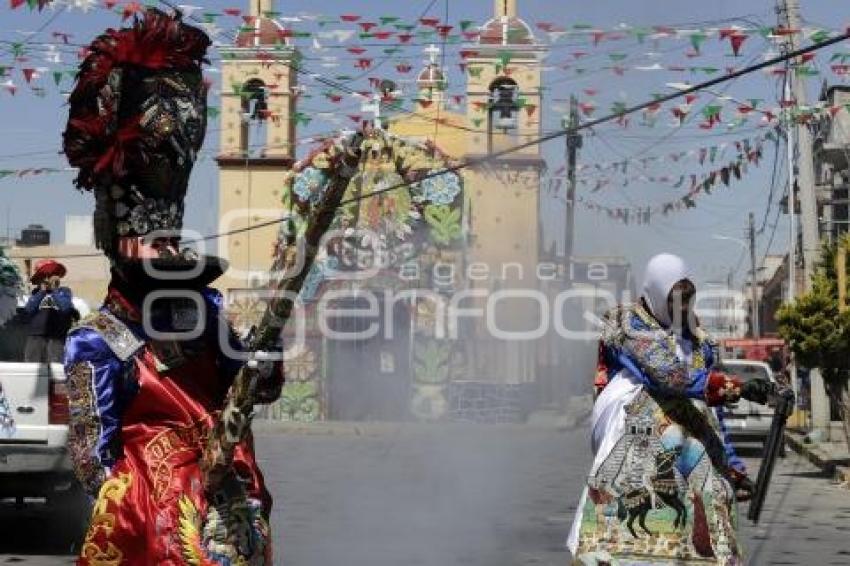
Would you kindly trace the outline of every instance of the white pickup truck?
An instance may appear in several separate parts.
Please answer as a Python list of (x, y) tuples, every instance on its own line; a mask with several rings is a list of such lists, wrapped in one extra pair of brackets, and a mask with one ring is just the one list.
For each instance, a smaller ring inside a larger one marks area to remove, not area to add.
[(61, 525), (69, 527), (75, 537), (79, 536), (79, 524), (85, 525), (88, 514), (88, 501), (72, 470), (67, 448), (69, 412), (65, 376), (61, 364), (24, 363), (20, 361), (23, 343), (22, 330), (12, 322), (0, 328), (0, 385), (7, 400), (14, 425), (11, 435), (0, 433), (0, 502), (11, 499), (19, 509), (36, 498), (44, 498), (52, 515)]
[(19, 500), (25, 497), (45, 497), (49, 499), (60, 498), (75, 488), (69, 459), (66, 448), (68, 432), (68, 407), (65, 378), (61, 364), (45, 364), (14, 362), (0, 362), (0, 384), (7, 398), (14, 423), (14, 430), (10, 438), (0, 434), (0, 497), (13, 497)]

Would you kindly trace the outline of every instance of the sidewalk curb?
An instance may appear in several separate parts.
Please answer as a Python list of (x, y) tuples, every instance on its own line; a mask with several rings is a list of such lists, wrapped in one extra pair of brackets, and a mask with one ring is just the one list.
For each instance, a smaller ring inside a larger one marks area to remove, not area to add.
[(802, 456), (825, 473), (830, 475), (835, 481), (850, 489), (850, 467), (839, 464), (836, 460), (832, 459), (815, 445), (805, 443), (801, 434), (796, 432), (786, 431), (785, 436), (786, 443), (793, 451)]

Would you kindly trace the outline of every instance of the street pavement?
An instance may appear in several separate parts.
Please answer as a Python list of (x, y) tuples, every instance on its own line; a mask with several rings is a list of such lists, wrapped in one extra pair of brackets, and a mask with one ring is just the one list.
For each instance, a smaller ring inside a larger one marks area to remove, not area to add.
[[(276, 503), (273, 515), (277, 563), (296, 566), (564, 566), (570, 559), (563, 546), (590, 459), (586, 429), (560, 430), (554, 426), (467, 425), (327, 424), (304, 426), (270, 425), (258, 426), (257, 444), (262, 466)], [(791, 453), (775, 470), (775, 482), (758, 527), (741, 520), (742, 537), (752, 564), (850, 565), (850, 492), (834, 485), (807, 462)], [(8, 505), (0, 508), (0, 564), (56, 565), (72, 563), (69, 541), (57, 533), (62, 521), (37, 504), (18, 511)], [(757, 460), (750, 458), (753, 475)]]

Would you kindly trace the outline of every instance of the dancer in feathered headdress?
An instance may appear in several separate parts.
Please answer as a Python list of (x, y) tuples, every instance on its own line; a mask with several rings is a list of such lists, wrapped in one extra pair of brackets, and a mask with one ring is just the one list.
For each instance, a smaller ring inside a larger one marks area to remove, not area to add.
[[(154, 564), (271, 564), (269, 526), (271, 499), (255, 460), (251, 434), (237, 446), (231, 467), (214, 491), (205, 489), (199, 464), (200, 455), (240, 363), (222, 353), (226, 346), (239, 348), (238, 341), (221, 317), (221, 295), (206, 286), (223, 272), (224, 261), (181, 249), (179, 237), (189, 176), (205, 135), (206, 92), (201, 69), (210, 40), (202, 31), (183, 23), (180, 18), (150, 8), (138, 16), (131, 28), (108, 31), (91, 44), (70, 99), (70, 117), (63, 144), (70, 163), (79, 168), (78, 188), (94, 193), (96, 242), (111, 260), (112, 277), (103, 308), (70, 332), (64, 353), (71, 415), (69, 446), (76, 473), (95, 499), (93, 516), (81, 553), (79, 564), (149, 565)], [(265, 366), (258, 372), (259, 402), (276, 398), (284, 380), (279, 366)]]

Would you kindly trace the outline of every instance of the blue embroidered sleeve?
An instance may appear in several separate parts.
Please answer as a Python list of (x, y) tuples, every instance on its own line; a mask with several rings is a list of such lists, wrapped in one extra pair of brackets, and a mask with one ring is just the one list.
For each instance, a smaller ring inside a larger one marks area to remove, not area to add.
[(122, 394), (127, 386), (124, 382), (125, 366), (112, 352), (104, 340), (93, 330), (83, 328), (70, 332), (66, 344), (64, 365), (67, 378), (70, 414), (69, 433), (69, 450), (76, 475), (89, 493), (96, 494), (107, 472), (115, 463), (120, 453), (120, 423), (122, 403)]
[(651, 391), (668, 395), (682, 395), (694, 399), (705, 399), (705, 389), (708, 382), (708, 370), (703, 368), (697, 369), (689, 369), (685, 363), (678, 363), (665, 367), (659, 367), (652, 364), (639, 364), (634, 361), (633, 356), (624, 350), (619, 350), (617, 357), (618, 362), (639, 379)]
[(725, 414), (725, 410), (723, 406), (715, 408), (715, 413), (718, 419), (720, 426), (720, 432), (725, 454), (727, 459), (728, 465), (737, 471), (743, 474), (747, 473), (746, 465), (742, 459), (737, 454), (729, 436), (724, 420)]

